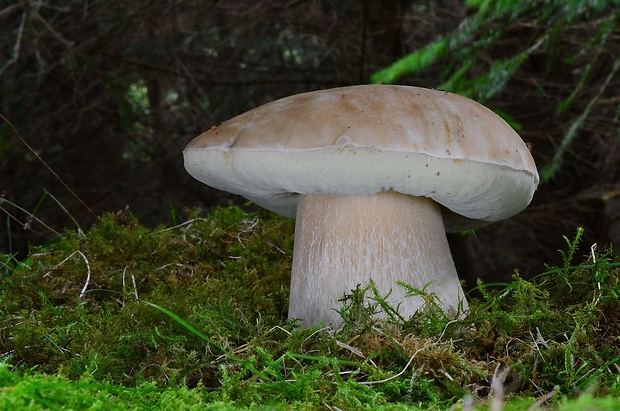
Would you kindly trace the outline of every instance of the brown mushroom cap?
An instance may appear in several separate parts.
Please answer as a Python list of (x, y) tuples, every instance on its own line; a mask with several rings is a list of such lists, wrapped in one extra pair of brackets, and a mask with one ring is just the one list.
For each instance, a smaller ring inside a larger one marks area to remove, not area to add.
[(270, 210), (289, 217), (295, 217), (298, 194), (370, 195), (390, 190), (406, 194), (431, 198), (444, 207), (444, 221), (447, 232), (478, 227), (516, 215), (529, 204), (539, 180), (535, 164), (526, 146), (516, 132), (495, 113), (470, 99), (446, 92), (406, 86), (366, 85), (322, 90), (283, 98), (244, 113), (198, 136), (184, 149), (185, 167), (192, 176), (209, 186), (241, 195)]

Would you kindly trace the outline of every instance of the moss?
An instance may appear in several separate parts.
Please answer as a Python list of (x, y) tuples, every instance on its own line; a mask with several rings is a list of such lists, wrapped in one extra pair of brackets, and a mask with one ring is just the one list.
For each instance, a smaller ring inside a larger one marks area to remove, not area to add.
[[(515, 275), (512, 282), (500, 288), (478, 284), (479, 298), (472, 299), (468, 316), (457, 321), (445, 317), (431, 295), (425, 295), (427, 306), (411, 318), (403, 319), (377, 295), (373, 284), (361, 285), (342, 299), (343, 328), (318, 327), (299, 329), (286, 316), (294, 231), (293, 222), (266, 212), (247, 213), (235, 207), (217, 209), (206, 218), (194, 213), (183, 225), (147, 230), (128, 211), (105, 215), (84, 235), (68, 231), (56, 243), (33, 251), (23, 265), (5, 265), (0, 281), (0, 352), (28, 379), (32, 370), (78, 384), (86, 377), (93, 383), (133, 389), (196, 388), (206, 403), (237, 407), (270, 406), (309, 409), (327, 404), (343, 409), (355, 409), (406, 406), (419, 409), (448, 408), (470, 395), (481, 400), (491, 393), (491, 379), (501, 370), (506, 379), (503, 384), (521, 404), (533, 404), (533, 399), (554, 392), (557, 398), (573, 398), (585, 390), (594, 395), (619, 396), (620, 330), (620, 264), (613, 261), (610, 249), (591, 253), (585, 263), (572, 265), (579, 240), (569, 240), (563, 267), (553, 267), (530, 282)], [(381, 308), (389, 312), (384, 320), (373, 319), (372, 314)], [(12, 373), (7, 386), (18, 386)]]
[[(112, 376), (124, 383), (130, 383), (136, 375), (146, 376), (146, 380), (161, 381), (192, 366), (183, 355), (188, 352), (200, 353), (198, 360), (207, 362), (214, 357), (199, 341), (192, 341), (176, 323), (139, 301), (146, 300), (171, 309), (201, 328), (225, 337), (228, 345), (235, 345), (252, 335), (256, 317), (273, 324), (279, 323), (286, 316), (293, 224), (270, 214), (247, 214), (237, 208), (219, 209), (207, 218), (195, 216), (182, 226), (171, 229), (146, 230), (129, 212), (103, 215), (85, 236), (69, 231), (56, 244), (33, 251), (30, 270), (3, 276), (0, 291), (8, 325), (0, 331), (0, 352), (12, 353), (13, 362), (26, 367), (38, 365), (42, 371), (52, 373), (62, 368), (69, 378), (77, 378), (96, 363), (94, 373), (102, 378)], [(169, 347), (178, 347), (173, 353)]]

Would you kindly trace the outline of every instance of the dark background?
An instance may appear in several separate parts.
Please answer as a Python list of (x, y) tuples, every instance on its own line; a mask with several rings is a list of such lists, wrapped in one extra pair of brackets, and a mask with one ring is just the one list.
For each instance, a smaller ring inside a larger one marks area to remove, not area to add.
[[(495, 63), (514, 56), (543, 40), (514, 70), (499, 91), (476, 99), (505, 114), (521, 126), (519, 133), (530, 146), (540, 170), (549, 170), (529, 209), (511, 219), (476, 231), (475, 235), (449, 236), (458, 271), (471, 287), (479, 276), (487, 281), (508, 280), (516, 268), (525, 278), (545, 270), (545, 264), (562, 264), (559, 249), (567, 249), (563, 235), (572, 238), (578, 225), (586, 229), (576, 265), (589, 253), (592, 243), (602, 247), (613, 241), (620, 249), (620, 79), (616, 71), (620, 55), (617, 5), (613, 1), (594, 8), (572, 0), (563, 8), (546, 8), (524, 0), (519, 13), (492, 9), (477, 27), (469, 24), (480, 10), (466, 7), (463, 1), (406, 1), (324, 0), (214, 1), (95, 0), (91, 1), (0, 1), (0, 112), (12, 125), (0, 121), (0, 253), (23, 258), (31, 245), (46, 244), (65, 228), (87, 230), (99, 213), (127, 208), (146, 226), (179, 223), (190, 209), (198, 207), (206, 212), (215, 205), (244, 204), (245, 200), (206, 187), (191, 178), (183, 169), (182, 150), (193, 137), (233, 116), (277, 98), (316, 89), (368, 83), (372, 75), (435, 40), (466, 31), (474, 34), (454, 51), (443, 54), (413, 74), (399, 75), (395, 83), (437, 88), (458, 69), (463, 58), (458, 49), (470, 49), (471, 68), (459, 81), (480, 90), (499, 77), (491, 74)], [(564, 111), (558, 108), (569, 98), (570, 103)]]

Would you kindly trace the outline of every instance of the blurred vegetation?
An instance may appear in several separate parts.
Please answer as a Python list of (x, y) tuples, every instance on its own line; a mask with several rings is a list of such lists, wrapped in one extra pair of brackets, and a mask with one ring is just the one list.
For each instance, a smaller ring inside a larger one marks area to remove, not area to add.
[[(610, 249), (582, 246), (583, 231), (565, 240), (561, 266), (549, 268), (530, 282), (516, 274), (509, 284), (477, 284), (480, 297), (471, 299), (469, 316), (461, 320), (447, 319), (431, 295), (425, 308), (408, 320), (389, 315), (385, 321), (369, 316), (386, 304), (372, 292), (372, 284), (362, 285), (343, 297), (341, 311), (343, 327), (318, 326), (298, 329), (295, 320), (286, 320), (293, 237), (293, 222), (266, 212), (250, 213), (232, 207), (215, 209), (207, 218), (194, 213), (184, 224), (147, 230), (127, 211), (102, 216), (88, 232), (67, 231), (54, 243), (37, 248), (22, 263), (4, 255), (0, 271), (0, 402), (31, 400), (38, 404), (60, 406), (69, 396), (75, 409), (93, 400), (88, 392), (109, 392), (116, 399), (151, 407), (171, 399), (243, 407), (275, 405), (306, 408), (327, 407), (354, 409), (399, 406), (423, 409), (444, 409), (469, 398), (479, 407), (490, 397), (507, 404), (559, 403), (561, 398), (574, 399), (583, 393), (620, 402), (620, 262), (613, 260)], [(588, 259), (581, 264), (576, 263), (584, 252)]]

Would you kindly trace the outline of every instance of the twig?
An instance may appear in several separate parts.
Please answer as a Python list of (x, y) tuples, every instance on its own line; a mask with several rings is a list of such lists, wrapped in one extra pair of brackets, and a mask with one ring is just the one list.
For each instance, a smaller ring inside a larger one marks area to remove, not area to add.
[(177, 225), (153, 232), (152, 235), (154, 235), (158, 234), (179, 228), (193, 223), (197, 221), (207, 221), (207, 219), (203, 218), (195, 218)]
[(117, 300), (121, 306), (121, 310), (124, 309), (125, 303), (125, 287), (126, 283), (125, 278), (126, 272), (128, 267), (126, 266), (125, 266), (123, 271), (122, 278), (122, 287), (123, 293), (121, 294), (122, 298), (121, 300)]
[(47, 29), (50, 33), (66, 46), (70, 48), (74, 47), (74, 42), (66, 39), (63, 35), (56, 31), (38, 12), (35, 12), (36, 18), (41, 21), (41, 22)]
[(19, 133), (12, 123), (5, 118), (1, 113), (0, 118), (6, 122), (20, 140), (28, 149), (48, 170), (87, 210), (92, 216), (96, 218), (96, 215), (92, 209), (72, 190), (69, 187), (58, 175), (39, 155), (25, 140)]
[(500, 411), (503, 409), (504, 391), (504, 384), (507, 374), (511, 367), (504, 368), (500, 373), (499, 369), (501, 364), (497, 364), (497, 366), (495, 370), (492, 378), (489, 396), (491, 397), (490, 411)]
[(289, 336), (293, 335), (292, 334), (292, 333), (280, 326), (277, 325), (273, 327), (267, 332), (269, 333), (275, 330), (279, 330), (284, 332), (285, 333)]
[(452, 320), (447, 323), (446, 324), (442, 332), (438, 338), (437, 340), (437, 344), (442, 339), (449, 325), (450, 325), (458, 321), (459, 320), (455, 319), (453, 320)]
[[(333, 328), (328, 326), (329, 327), (326, 327), (318, 329), (305, 338), (300, 345), (300, 349), (303, 353), (303, 345), (304, 347), (305, 343), (317, 334), (329, 330), (333, 330)], [(304, 352), (304, 353), (308, 353), (306, 352)]]
[(72, 253), (67, 257), (59, 263), (49, 271), (45, 274), (44, 273), (43, 277), (47, 277), (55, 270), (67, 261), (75, 254), (78, 252), (76, 251), (75, 251)]
[[(599, 278), (599, 271), (597, 266), (596, 255), (595, 251), (597, 247), (597, 243), (594, 243), (591, 247), (591, 255), (594, 266), (595, 272), (595, 278)], [(599, 297), (597, 296), (596, 289), (593, 293), (593, 300), (592, 302), (593, 306), (597, 305), (599, 301)], [(599, 280), (597, 283), (597, 288), (600, 292), (601, 288), (601, 283)]]
[(557, 393), (554, 389), (548, 393), (538, 398), (527, 410), (528, 411), (533, 411), (540, 408), (544, 403), (554, 397)]
[(82, 298), (86, 292), (86, 290), (90, 281), (91, 275), (91, 271), (88, 259), (86, 257), (80, 250), (76, 250), (67, 257), (60, 262), (49, 271), (42, 277), (48, 277), (51, 273), (70, 259), (76, 254), (79, 254), (83, 259), (86, 265), (87, 269), (87, 276), (86, 281), (80, 293), (79, 298)]
[(367, 385), (379, 384), (380, 383), (387, 382), (400, 376), (406, 371), (412, 362), (416, 355), (424, 349), (437, 345), (441, 340), (445, 333), (447, 329), (447, 327), (458, 320), (455, 319), (448, 322), (445, 326), (437, 341), (431, 343), (417, 350), (410, 358), (408, 362), (400, 372), (395, 375), (382, 380), (376, 381), (370, 381), (360, 382), (360, 384)]
[(21, 41), (24, 27), (26, 19), (26, 12), (22, 13), (22, 17), (18, 31), (17, 36), (16, 42), (14, 46), (12, 58), (7, 62), (5, 64), (0, 70), (0, 77), (6, 69), (10, 66), (14, 64), (18, 61), (21, 45)]
[(137, 300), (139, 300), (139, 298), (136, 283), (134, 275), (132, 274), (131, 276), (134, 289), (134, 293), (136, 301)]
[(354, 347), (348, 344), (342, 342), (338, 340), (336, 340), (336, 344), (341, 348), (345, 349), (353, 354), (358, 356), (364, 359), (366, 359), (366, 358), (362, 352)]
[(402, 370), (398, 373), (397, 374), (382, 380), (374, 381), (366, 381), (360, 382), (360, 384), (365, 385), (371, 385), (378, 384), (390, 381), (391, 380), (397, 378), (403, 374), (404, 374), (407, 369), (412, 362), (416, 355), (420, 352), (425, 349), (433, 346), (437, 344), (438, 343), (434, 342), (430, 344), (420, 348), (411, 356), (408, 362)]
[(25, 209), (10, 201), (3, 197), (0, 197), (0, 204), (6, 203), (15, 208), (23, 212), (28, 215), (27, 222), (23, 223), (16, 217), (10, 213), (5, 208), (0, 206), (0, 210), (4, 211), (6, 214), (22, 226), (24, 229), (28, 229), (34, 231), (29, 225), (33, 219), (55, 234), (59, 236), (61, 234), (55, 230), (51, 227), (46, 224), (41, 220)]
[(84, 295), (89, 284), (91, 276), (91, 271), (89, 263), (87, 259), (84, 254), (80, 251), (76, 251), (82, 256), (86, 264), (87, 268), (87, 278), (85, 283), (80, 293), (79, 298), (83, 298)]

